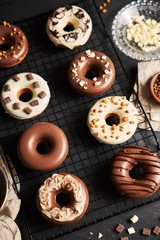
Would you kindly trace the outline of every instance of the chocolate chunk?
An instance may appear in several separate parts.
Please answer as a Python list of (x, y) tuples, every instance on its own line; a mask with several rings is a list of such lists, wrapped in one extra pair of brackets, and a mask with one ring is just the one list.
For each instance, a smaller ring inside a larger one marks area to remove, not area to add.
[(151, 230), (147, 228), (143, 228), (142, 234), (148, 236), (151, 234)]
[(32, 100), (34, 101), (30, 102), (31, 106), (35, 106), (39, 105), (39, 104), (38, 100)]
[(129, 238), (127, 237), (121, 237), (120, 240), (129, 240)]
[(30, 73), (26, 75), (27, 79), (29, 80), (33, 80), (34, 79), (32, 74)]
[(24, 107), (24, 111), (26, 114), (30, 114), (32, 111), (32, 109), (28, 107), (26, 107), (25, 109)]
[(11, 77), (13, 78), (12, 79), (16, 82), (17, 82), (21, 79), (16, 75), (15, 75)]
[(15, 110), (19, 110), (20, 108), (20, 103), (14, 103), (13, 106), (14, 111)]
[(7, 92), (11, 90), (11, 88), (9, 84), (5, 84), (7, 85), (4, 85), (4, 92)]
[(7, 97), (3, 99), (4, 103), (7, 104), (10, 102), (11, 102), (11, 101), (10, 97)]
[(47, 95), (44, 91), (42, 91), (37, 95), (42, 99)]
[(124, 230), (124, 226), (120, 224), (118, 224), (117, 228), (116, 226), (116, 230), (119, 234), (120, 233)]
[(33, 82), (33, 86), (35, 89), (40, 87), (40, 85), (38, 81), (34, 81), (36, 82)]
[(160, 233), (160, 227), (156, 226), (153, 230), (153, 233), (157, 235)]

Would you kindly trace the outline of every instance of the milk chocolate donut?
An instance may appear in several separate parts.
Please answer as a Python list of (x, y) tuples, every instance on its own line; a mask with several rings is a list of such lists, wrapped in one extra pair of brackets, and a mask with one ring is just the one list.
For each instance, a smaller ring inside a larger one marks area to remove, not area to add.
[[(17, 148), (19, 157), (23, 164), (29, 168), (30, 168), (41, 171), (45, 171), (52, 170), (58, 167), (65, 159), (68, 153), (68, 142), (66, 136), (62, 130), (57, 126), (51, 123), (44, 122), (40, 122), (32, 125), (24, 131), (25, 132), (21, 135)], [(40, 144), (45, 145), (45, 143), (48, 147), (47, 152), (43, 153), (38, 152), (38, 147)]]
[(28, 52), (28, 41), (23, 31), (16, 26), (4, 21), (1, 25), (0, 23), (0, 68), (8, 68), (16, 65), (20, 63), (26, 56)]
[(61, 7), (51, 13), (48, 19), (46, 26), (46, 31), (49, 38), (56, 46), (72, 49), (79, 46), (84, 45), (88, 40), (91, 34), (92, 30), (92, 22), (90, 17), (87, 12), (83, 9), (77, 6), (64, 6), (66, 7)]
[[(81, 53), (76, 56), (71, 63), (68, 69), (68, 79), (69, 83), (74, 90), (81, 94), (90, 96), (95, 95), (101, 94), (105, 92), (111, 87), (114, 82), (115, 78), (115, 69), (113, 63), (110, 58), (103, 53), (101, 52), (91, 50), (87, 50), (87, 51)], [(86, 74), (93, 72), (93, 76), (89, 76)]]
[(63, 225), (67, 225), (72, 224), (78, 221), (82, 218), (86, 211), (88, 207), (89, 200), (89, 196), (87, 188), (83, 181), (76, 176), (72, 174), (66, 173), (60, 173), (58, 174), (54, 174), (50, 177), (46, 179), (39, 189), (37, 196), (37, 205), (39, 210), (43, 217), (53, 224)]
[[(137, 198), (141, 199), (146, 198), (150, 196), (156, 192), (159, 188), (160, 184), (160, 160), (157, 156), (157, 153), (154, 152), (146, 148), (142, 147), (136, 147), (130, 146), (124, 148), (120, 150), (118, 154), (114, 157), (113, 162), (111, 168), (111, 179), (116, 189), (123, 195), (127, 197), (133, 198)], [(140, 179), (135, 179), (130, 176), (130, 172), (133, 168), (139, 166), (142, 170), (142, 175)]]

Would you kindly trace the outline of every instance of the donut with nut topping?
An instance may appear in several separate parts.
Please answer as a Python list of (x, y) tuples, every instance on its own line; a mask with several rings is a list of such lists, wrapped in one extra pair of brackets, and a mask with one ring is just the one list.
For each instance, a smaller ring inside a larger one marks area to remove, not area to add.
[(111, 59), (103, 53), (98, 51), (94, 51), (89, 49), (83, 52), (82, 52), (75, 57), (72, 61), (69, 66), (67, 75), (68, 81), (71, 87), (77, 92), (83, 95), (90, 96), (98, 95), (103, 93), (110, 89), (110, 88), (113, 84), (115, 80), (115, 68), (113, 63)]
[(29, 46), (28, 45), (28, 41), (25, 35), (21, 29), (16, 26), (9, 23), (5, 21), (4, 20), (2, 24), (0, 24), (0, 68), (9, 68), (14, 66), (20, 63), (26, 56), (27, 55)]
[(106, 144), (120, 144), (130, 139), (135, 132), (137, 127), (137, 122), (138, 112), (137, 110), (132, 103), (127, 100), (125, 96), (109, 96), (111, 97), (106, 97), (99, 100), (93, 105), (89, 111), (87, 121), (88, 127), (92, 135), (100, 142)]

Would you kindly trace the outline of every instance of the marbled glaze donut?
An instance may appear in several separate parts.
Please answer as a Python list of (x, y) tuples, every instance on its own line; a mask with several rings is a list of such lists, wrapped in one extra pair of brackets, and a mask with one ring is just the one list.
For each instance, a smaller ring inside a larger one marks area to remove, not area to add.
[(1, 25), (0, 23), (0, 68), (8, 68), (16, 65), (20, 63), (26, 56), (28, 52), (28, 41), (23, 31), (16, 26), (4, 21)]
[[(88, 50), (86, 51), (81, 53), (76, 56), (72, 61), (68, 69), (68, 73), (67, 76), (69, 83), (74, 90), (79, 93), (85, 95), (91, 96), (101, 94), (105, 92), (111, 87), (114, 82), (115, 78), (115, 69), (113, 63), (110, 58), (103, 53), (96, 51)], [(86, 73), (91, 73), (91, 72), (96, 74), (96, 78), (94, 75), (89, 78)]]
[(55, 173), (50, 177), (46, 179), (39, 189), (37, 196), (37, 202), (38, 208), (43, 217), (51, 223), (55, 224), (66, 225), (72, 224), (78, 221), (82, 218), (86, 211), (88, 207), (89, 199), (88, 191), (83, 181), (76, 176), (72, 174), (66, 173), (61, 173), (57, 174)]
[[(123, 195), (127, 197), (134, 198), (139, 198), (141, 199), (146, 198), (150, 196), (156, 192), (159, 188), (160, 184), (160, 160), (157, 156), (157, 153), (153, 152), (146, 148), (142, 147), (136, 147), (130, 146), (124, 148), (120, 150), (118, 154), (114, 157), (113, 162), (111, 168), (111, 179), (116, 189)], [(130, 176), (130, 172), (133, 168), (139, 166), (142, 170), (142, 177), (139, 179), (135, 179)]]
[[(41, 122), (34, 124), (29, 127), (24, 131), (19, 140), (17, 147), (17, 149), (19, 157), (23, 164), (29, 168), (41, 171), (45, 171), (52, 170), (58, 167), (65, 159), (68, 153), (68, 141), (65, 134), (64, 133), (59, 127), (51, 123), (45, 122)], [(43, 153), (39, 152), (38, 149), (39, 144), (45, 145), (45, 143), (48, 147), (48, 148), (47, 152)]]
[[(87, 12), (83, 9), (77, 6), (64, 6), (66, 7), (61, 7), (51, 13), (48, 19), (46, 26), (46, 31), (48, 36), (53, 43), (57, 46), (63, 47), (67, 48), (72, 49), (81, 45), (84, 45), (88, 40), (91, 34), (92, 30), (92, 22), (90, 17)], [(65, 28), (70, 27), (73, 29), (68, 30)]]
[[(137, 118), (138, 114), (137, 110), (133, 105), (133, 104), (128, 101), (125, 96), (112, 96), (110, 97), (106, 97), (99, 100), (92, 106), (88, 114), (87, 124), (91, 133), (99, 142), (107, 144), (119, 144), (124, 142), (131, 138), (134, 133), (135, 133), (137, 126)], [(110, 118), (111, 117), (115, 117), (118, 123), (114, 124), (108, 124), (106, 120)]]
[[(2, 89), (1, 96), (1, 101), (2, 105), (8, 114), (15, 118), (20, 119), (27, 119), (35, 117), (43, 112), (48, 105), (50, 98), (50, 91), (47, 82), (40, 76), (34, 73), (24, 72), (26, 73), (20, 73), (11, 77), (4, 85)], [(23, 96), (27, 96), (27, 98), (22, 98)]]

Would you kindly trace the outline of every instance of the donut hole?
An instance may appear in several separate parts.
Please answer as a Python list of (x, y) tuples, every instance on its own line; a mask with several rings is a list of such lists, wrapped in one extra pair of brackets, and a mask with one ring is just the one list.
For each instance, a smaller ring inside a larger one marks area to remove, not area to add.
[(133, 167), (129, 172), (130, 177), (133, 179), (139, 180), (143, 178), (144, 175), (144, 171), (142, 167), (143, 166), (137, 165)]
[(69, 206), (71, 204), (71, 200), (72, 198), (70, 193), (66, 191), (62, 192), (59, 192), (56, 197), (56, 203), (62, 207), (67, 206)]
[(0, 44), (0, 51), (6, 51), (10, 49), (11, 48), (11, 44), (7, 43), (4, 43)]
[(40, 141), (37, 146), (36, 149), (39, 154), (46, 154), (50, 152), (51, 148), (51, 147), (49, 143), (46, 139), (44, 139)]
[(27, 102), (31, 100), (33, 96), (33, 92), (29, 89), (27, 88), (26, 88), (19, 90), (19, 92), (17, 93), (17, 97), (20, 101), (25, 102)]
[(68, 23), (67, 24), (63, 29), (65, 32), (71, 32), (75, 29), (74, 25), (70, 22)]
[(101, 70), (100, 69), (98, 66), (93, 64), (94, 65), (90, 65), (89, 68), (87, 67), (88, 68), (84, 75), (85, 75), (85, 78), (87, 78), (91, 80), (93, 80), (93, 78), (98, 78), (100, 75)]
[(111, 126), (114, 125), (118, 125), (120, 121), (119, 116), (116, 114), (112, 113), (112, 114), (107, 115), (105, 119), (107, 125)]

